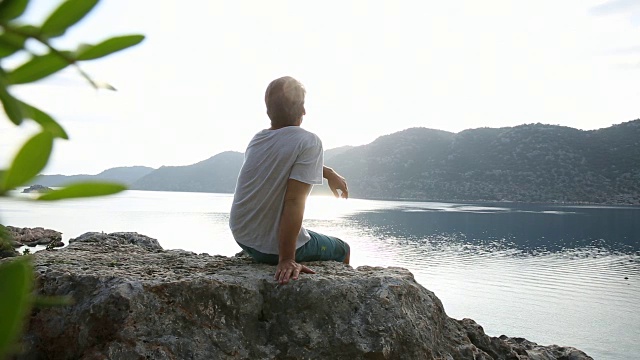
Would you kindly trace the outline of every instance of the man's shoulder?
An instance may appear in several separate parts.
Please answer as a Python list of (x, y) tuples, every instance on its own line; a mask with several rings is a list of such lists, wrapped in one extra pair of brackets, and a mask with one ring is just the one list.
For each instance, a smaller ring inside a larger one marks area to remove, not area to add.
[(287, 129), (281, 133), (283, 136), (293, 138), (299, 139), (299, 141), (307, 144), (313, 146), (321, 146), (322, 144), (321, 140), (318, 135), (312, 132), (298, 126), (292, 126), (283, 129)]
[(251, 152), (252, 154), (261, 153), (296, 153), (305, 149), (323, 149), (323, 144), (319, 137), (314, 133), (302, 128), (292, 127), (283, 128), (276, 130), (262, 130), (256, 134), (247, 147), (247, 153)]
[(301, 136), (317, 136), (316, 134), (299, 126), (288, 126), (290, 127), (282, 128), (286, 131), (291, 132), (289, 133), (297, 134)]
[(312, 132), (302, 128), (298, 128), (300, 129), (300, 132), (304, 138), (319, 144), (321, 144), (321, 140), (319, 137), (319, 136)]

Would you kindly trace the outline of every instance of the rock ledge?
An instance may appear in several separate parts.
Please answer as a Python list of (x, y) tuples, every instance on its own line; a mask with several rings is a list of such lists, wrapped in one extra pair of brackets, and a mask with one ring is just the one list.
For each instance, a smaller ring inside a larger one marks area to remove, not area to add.
[(28, 330), (23, 339), (26, 351), (18, 358), (77, 359), (402, 359), (556, 359), (578, 360), (592, 358), (575, 348), (539, 345), (521, 338), (491, 337), (484, 334), (482, 327), (470, 319), (457, 320), (447, 317), (440, 301), (434, 294), (417, 283), (409, 271), (399, 268), (360, 267), (356, 269), (335, 262), (311, 263), (318, 274), (304, 276), (286, 286), (277, 286), (272, 278), (275, 267), (253, 263), (249, 258), (214, 256), (178, 250), (163, 250), (156, 240), (134, 233), (89, 233), (71, 241), (68, 247), (58, 250), (40, 251), (34, 255), (39, 293), (45, 295), (72, 295), (74, 305), (35, 310), (30, 319)]
[(6, 226), (5, 228), (13, 241), (13, 246), (17, 248), (18, 247), (25, 246), (34, 247), (38, 245), (45, 245), (53, 247), (60, 247), (64, 246), (62, 239), (62, 233), (51, 229), (45, 229), (41, 227), (30, 228), (26, 227), (20, 227)]

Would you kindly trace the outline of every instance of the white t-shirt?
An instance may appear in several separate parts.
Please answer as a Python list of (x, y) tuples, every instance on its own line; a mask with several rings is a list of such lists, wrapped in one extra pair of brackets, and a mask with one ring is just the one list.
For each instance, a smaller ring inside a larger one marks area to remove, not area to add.
[[(234, 237), (237, 242), (266, 254), (279, 254), (278, 233), (288, 179), (294, 179), (311, 185), (322, 184), (323, 156), (323, 149), (321, 141), (316, 135), (297, 126), (289, 126), (275, 130), (262, 130), (253, 137), (246, 150), (243, 164), (237, 182), (230, 214), (230, 227)], [(296, 242), (296, 249), (305, 244), (310, 238), (308, 232), (302, 226)]]

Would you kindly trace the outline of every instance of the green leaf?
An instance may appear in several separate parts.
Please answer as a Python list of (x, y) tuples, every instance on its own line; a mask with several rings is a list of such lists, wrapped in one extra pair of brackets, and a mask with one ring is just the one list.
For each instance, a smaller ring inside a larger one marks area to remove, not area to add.
[(33, 25), (27, 24), (16, 27), (17, 31), (19, 34), (29, 37), (37, 37), (40, 33), (40, 29), (37, 27)]
[(41, 125), (41, 127), (51, 133), (55, 137), (65, 139), (69, 139), (69, 138), (66, 132), (51, 116), (44, 112), (26, 103), (21, 102), (22, 107), (24, 110), (26, 116)]
[[(6, 171), (2, 169), (0, 169), (0, 184), (1, 184), (5, 181), (3, 180), (5, 173), (6, 175)], [(0, 186), (0, 196), (4, 196), (6, 192), (6, 190), (1, 187), (3, 186)]]
[(28, 140), (19, 151), (14, 160), (11, 166), (4, 175), (0, 188), (7, 190), (14, 188), (27, 182), (38, 174), (46, 165), (52, 150), (53, 142), (53, 137), (51, 133), (47, 131), (42, 131)]
[(64, 34), (68, 28), (75, 24), (86, 16), (95, 6), (98, 2), (98, 0), (67, 0), (58, 7), (45, 21), (41, 28), (42, 35), (48, 38), (56, 37)]
[(14, 247), (12, 243), (12, 237), (8, 230), (7, 231), (6, 227), (0, 224), (0, 252), (3, 251), (14, 251)]
[(16, 18), (23, 14), (28, 4), (29, 0), (4, 0), (0, 2), (0, 20), (11, 20)]
[(86, 45), (77, 50), (77, 60), (90, 60), (100, 58), (125, 49), (138, 44), (144, 39), (144, 35), (127, 35), (125, 36), (113, 37), (93, 46), (89, 45)]
[(87, 197), (101, 196), (114, 194), (125, 190), (128, 188), (120, 183), (104, 182), (82, 182), (80, 183), (71, 184), (61, 189), (51, 191), (40, 196), (37, 200), (57, 200), (74, 198)]
[(0, 101), (8, 118), (16, 125), (20, 125), (24, 117), (24, 112), (22, 107), (20, 101), (13, 97), (8, 91), (2, 78), (0, 76)]
[(8, 57), (23, 48), (26, 40), (26, 37), (20, 35), (4, 32), (0, 37), (0, 58)]
[(20, 258), (0, 264), (0, 359), (8, 354), (9, 350), (17, 339), (23, 328), (25, 318), (30, 309), (30, 294), (32, 289), (33, 279), (33, 272), (29, 257), (21, 257)]
[(11, 239), (11, 236), (8, 231), (4, 225), (0, 224), (0, 239)]
[(69, 61), (63, 58), (59, 54), (49, 53), (41, 56), (33, 56), (30, 60), (7, 74), (6, 76), (8, 84), (21, 84), (33, 82), (39, 80), (55, 73), (63, 69), (69, 65)]

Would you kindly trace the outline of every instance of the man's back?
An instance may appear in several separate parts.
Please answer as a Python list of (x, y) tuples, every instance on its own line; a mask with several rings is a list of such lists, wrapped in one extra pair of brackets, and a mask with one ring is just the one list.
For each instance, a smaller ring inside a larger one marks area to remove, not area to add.
[[(322, 184), (323, 151), (321, 141), (316, 135), (297, 126), (289, 126), (274, 130), (263, 130), (256, 134), (249, 144), (245, 153), (245, 160), (239, 175), (230, 216), (230, 225), (233, 235), (237, 242), (265, 253), (278, 254), (278, 228), (282, 211), (285, 192), (288, 179), (294, 179), (309, 184)], [(310, 239), (306, 229), (301, 228), (296, 243), (296, 248), (301, 246)]]

